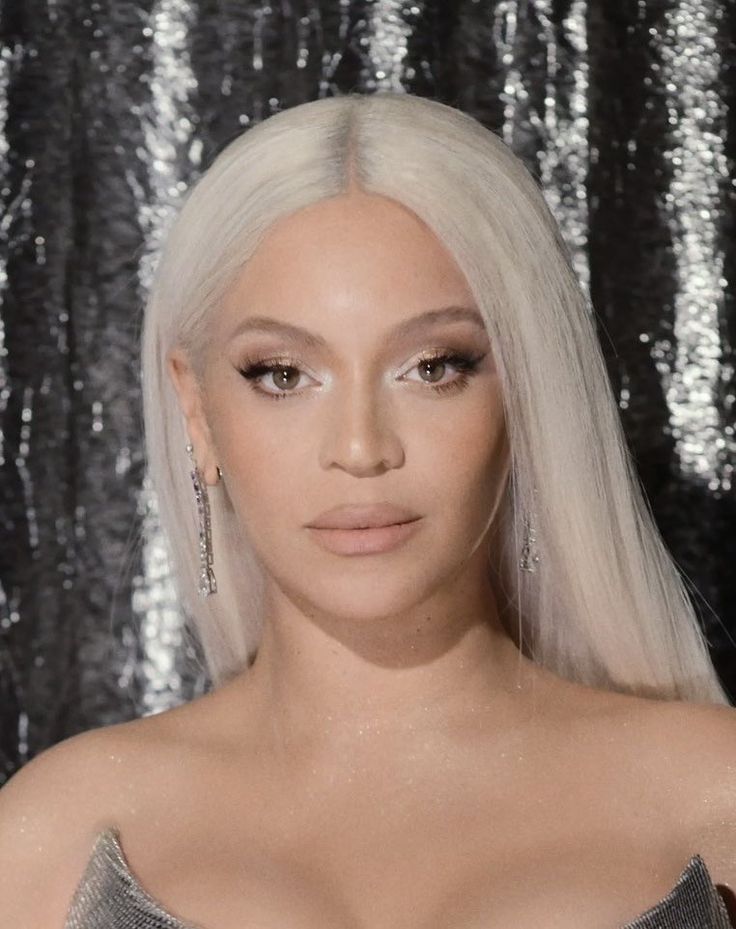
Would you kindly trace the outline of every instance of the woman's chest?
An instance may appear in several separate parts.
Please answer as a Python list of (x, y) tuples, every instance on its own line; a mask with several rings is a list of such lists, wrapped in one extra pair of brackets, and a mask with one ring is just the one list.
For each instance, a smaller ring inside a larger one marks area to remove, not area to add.
[[(498, 834), (496, 844), (478, 842), (473, 834), (458, 830), (422, 836), (423, 841), (412, 841), (397, 832), (380, 845), (367, 843), (365, 835), (344, 836), (329, 830), (324, 842), (268, 854), (262, 847), (239, 847), (192, 841), (165, 865), (146, 869), (130, 855), (129, 866), (140, 885), (170, 914), (196, 929), (238, 929), (273, 926), (282, 929), (448, 929), (504, 929), (519, 925), (543, 925), (549, 929), (623, 929), (672, 893), (697, 848), (652, 842), (641, 846), (614, 834), (551, 836), (527, 848), (514, 836)], [(487, 832), (493, 835), (494, 823), (486, 822)]]
[[(473, 766), (459, 764), (449, 772), (428, 765), (422, 778), (415, 764), (408, 776), (379, 767), (363, 771), (353, 758), (348, 778), (326, 777), (279, 782), (270, 771), (218, 771), (219, 791), (203, 790), (204, 776), (177, 781), (176, 815), (161, 817), (163, 791), (152, 785), (135, 818), (119, 817), (122, 844), (134, 882), (172, 922), (171, 929), (276, 929), (448, 929), (498, 929), (525, 924), (564, 929), (626, 929), (652, 908), (672, 907), (667, 901), (684, 875), (707, 906), (708, 886), (697, 887), (685, 870), (699, 849), (697, 827), (654, 778), (626, 780), (625, 767), (599, 764), (592, 772), (582, 765), (588, 754), (579, 752), (572, 767), (560, 753), (546, 752), (544, 766), (528, 758), (514, 766), (490, 756)], [(207, 783), (213, 783), (212, 765), (207, 764)]]

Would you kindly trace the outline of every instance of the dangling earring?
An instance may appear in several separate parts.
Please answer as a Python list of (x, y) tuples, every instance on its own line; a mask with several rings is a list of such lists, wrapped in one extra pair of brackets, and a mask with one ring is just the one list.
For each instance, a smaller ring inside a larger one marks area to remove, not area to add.
[[(204, 597), (217, 592), (216, 579), (212, 568), (213, 560), (209, 503), (206, 484), (201, 475), (194, 459), (192, 443), (186, 445), (186, 450), (194, 466), (190, 473), (193, 482), (198, 512), (199, 524), (199, 533), (200, 571), (198, 592)], [(218, 466), (218, 477), (222, 477), (222, 472)]]
[[(536, 566), (539, 562), (540, 558), (535, 545), (537, 541), (535, 527), (534, 527), (529, 513), (524, 513), (524, 535), (520, 565), (521, 569), (532, 573), (536, 573)], [(533, 493), (536, 494), (537, 490), (536, 485), (533, 489)]]

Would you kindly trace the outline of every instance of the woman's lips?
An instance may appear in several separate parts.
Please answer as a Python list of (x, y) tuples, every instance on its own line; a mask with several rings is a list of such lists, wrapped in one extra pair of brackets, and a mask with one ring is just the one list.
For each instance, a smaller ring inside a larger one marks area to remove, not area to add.
[(383, 526), (359, 529), (309, 528), (315, 539), (321, 546), (332, 553), (346, 555), (381, 553), (394, 549), (408, 539), (418, 528), (421, 518), (410, 521)]

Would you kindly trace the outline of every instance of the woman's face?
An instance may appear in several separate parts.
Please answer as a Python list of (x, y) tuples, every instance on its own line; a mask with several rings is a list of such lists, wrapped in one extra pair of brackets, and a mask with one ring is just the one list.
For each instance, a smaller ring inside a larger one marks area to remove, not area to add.
[[(354, 191), (304, 208), (272, 226), (214, 317), (201, 402), (184, 357), (174, 351), (171, 371), (186, 413), (198, 464), (211, 484), (219, 464), (233, 508), (265, 570), (268, 585), (306, 609), (338, 617), (373, 618), (410, 608), (471, 565), (487, 568), (485, 533), (507, 475), (508, 455), (499, 382), (490, 341), (466, 281), (444, 246), (410, 210), (387, 198)], [(378, 503), (401, 505), (420, 517), (402, 542), (388, 549), (347, 553), (327, 550), (322, 535), (306, 525), (337, 505)], [(422, 314), (450, 307), (465, 309), (426, 317)]]

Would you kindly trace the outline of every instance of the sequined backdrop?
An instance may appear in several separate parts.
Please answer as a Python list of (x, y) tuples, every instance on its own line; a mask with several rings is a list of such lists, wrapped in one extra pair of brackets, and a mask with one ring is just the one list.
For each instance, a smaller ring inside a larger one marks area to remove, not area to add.
[(280, 109), (333, 93), (394, 88), (439, 99), (465, 110), (502, 135), (541, 180), (599, 314), (601, 340), (638, 470), (665, 539), (690, 584), (723, 681), (736, 694), (736, 598), (734, 494), (734, 277), (735, 5), (733, 0), (495, 0), (350, 0), (270, 4), (246, 0), (129, 2), (61, 0), (3, 0), (0, 10), (0, 301), (0, 515), (0, 781), (40, 750), (75, 732), (165, 709), (209, 689), (209, 682), (192, 671), (157, 532), (155, 510), (143, 471), (138, 354), (140, 311), (161, 239), (183, 193), (234, 135)]

